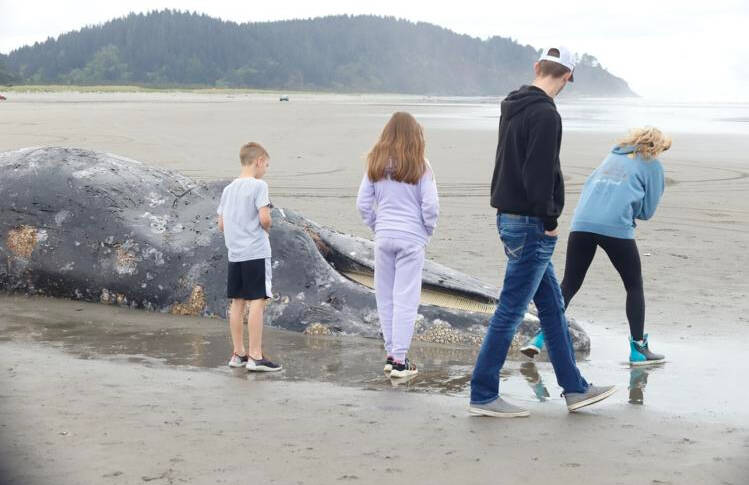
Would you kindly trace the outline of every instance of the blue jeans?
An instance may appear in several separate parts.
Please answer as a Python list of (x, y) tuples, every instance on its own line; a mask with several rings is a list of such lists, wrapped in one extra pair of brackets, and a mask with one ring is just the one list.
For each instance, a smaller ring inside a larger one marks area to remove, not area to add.
[(564, 312), (564, 303), (551, 260), (557, 238), (545, 235), (542, 220), (536, 217), (502, 214), (497, 216), (497, 225), (508, 261), (503, 286), (495, 312), (490, 320), (473, 373), (471, 383), (471, 404), (484, 404), (495, 400), (499, 394), (499, 372), (504, 363), (517, 327), (522, 321), (531, 299), (535, 302), (546, 341), (549, 355), (559, 385), (565, 393), (586, 392), (588, 384), (578, 370)]

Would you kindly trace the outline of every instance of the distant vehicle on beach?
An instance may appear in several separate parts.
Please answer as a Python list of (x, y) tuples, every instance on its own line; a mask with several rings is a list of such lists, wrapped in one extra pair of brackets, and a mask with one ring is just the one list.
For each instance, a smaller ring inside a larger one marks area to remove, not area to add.
[(5, 96), (1, 95), (0, 96), (0, 101), (3, 101), (7, 99)]
[(281, 95), (279, 99), (279, 101), (284, 102), (284, 101), (287, 102), (289, 101), (289, 96), (287, 95)]

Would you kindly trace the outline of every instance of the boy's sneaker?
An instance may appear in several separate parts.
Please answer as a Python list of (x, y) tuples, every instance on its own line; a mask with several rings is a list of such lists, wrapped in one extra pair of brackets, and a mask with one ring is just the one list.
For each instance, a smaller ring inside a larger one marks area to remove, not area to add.
[(657, 354), (649, 350), (648, 341), (648, 335), (645, 333), (642, 345), (635, 341), (630, 336), (630, 355), (629, 360), (631, 365), (634, 366), (650, 365), (659, 364), (665, 362), (665, 356), (661, 354)]
[(229, 367), (236, 368), (244, 367), (248, 361), (248, 355), (241, 356), (235, 353), (233, 353), (231, 358), (228, 364)]
[(390, 374), (393, 368), (394, 362), (394, 361), (393, 357), (389, 356), (388, 356), (383, 370), (386, 374)]
[(534, 358), (535, 356), (539, 354), (544, 347), (544, 334), (540, 329), (537, 334), (524, 346), (519, 351), (530, 358)]
[(262, 372), (273, 372), (282, 370), (282, 366), (274, 363), (264, 357), (258, 360), (249, 358), (246, 364), (247, 371)]
[(392, 365), (392, 369), (390, 373), (390, 378), (401, 378), (413, 376), (417, 374), (418, 372), (417, 368), (406, 358), (404, 363), (399, 363), (394, 361)]
[(612, 395), (616, 390), (616, 386), (595, 386), (591, 384), (586, 392), (582, 393), (567, 393), (563, 394), (565, 398), (569, 412), (572, 412), (583, 407), (596, 403)]
[(529, 411), (504, 401), (501, 397), (497, 397), (495, 400), (484, 404), (471, 404), (469, 408), (470, 414), (476, 416), (485, 416), (506, 418), (519, 417), (526, 417), (530, 415)]

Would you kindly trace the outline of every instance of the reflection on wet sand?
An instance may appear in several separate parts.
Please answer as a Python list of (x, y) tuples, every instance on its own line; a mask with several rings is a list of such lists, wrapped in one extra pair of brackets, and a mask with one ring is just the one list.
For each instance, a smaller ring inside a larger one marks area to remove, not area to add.
[(198, 318), (181, 317), (49, 299), (40, 299), (38, 310), (31, 311), (18, 305), (14, 309), (13, 298), (5, 298), (6, 317), (0, 321), (0, 331), (7, 340), (30, 340), (58, 345), (82, 358), (108, 358), (151, 365), (161, 363), (171, 365), (190, 366), (214, 369), (248, 379), (316, 380), (380, 390), (398, 387), (406, 390), (451, 393), (462, 393), (469, 384), (472, 367), (478, 349), (470, 347), (449, 347), (435, 344), (415, 343), (409, 357), (418, 365), (420, 372), (411, 379), (394, 382), (381, 371), (386, 357), (379, 341), (357, 337), (313, 336), (271, 328), (265, 329), (264, 346), (266, 356), (283, 363), (285, 370), (277, 375), (249, 374), (243, 369), (229, 371), (226, 366), (231, 347), (224, 322)]
[(523, 375), (530, 386), (536, 398), (541, 402), (546, 401), (550, 396), (550, 395), (534, 363), (532, 362), (523, 362), (520, 367), (520, 373)]
[(645, 370), (641, 368), (632, 368), (630, 372), (629, 395), (629, 403), (639, 405), (644, 404), (644, 390), (647, 384), (647, 380), (649, 373)]
[[(40, 298), (38, 309), (31, 311), (22, 302), (9, 297), (4, 300), (7, 318), (3, 319), (0, 328), (6, 338), (16, 340), (32, 340), (60, 345), (67, 351), (85, 358), (102, 357), (152, 365), (156, 363), (207, 368), (230, 373), (226, 366), (231, 346), (224, 322), (208, 319), (172, 316), (76, 302)], [(264, 351), (267, 356), (282, 363), (286, 369), (277, 375), (249, 374), (242, 368), (232, 373), (246, 379), (316, 380), (376, 390), (399, 388), (409, 391), (436, 392), (461, 395), (467, 391), (478, 349), (474, 347), (461, 347), (415, 342), (409, 355), (419, 368), (419, 373), (411, 379), (392, 380), (381, 371), (386, 358), (380, 342), (374, 339), (340, 336), (312, 336), (267, 327), (264, 337)], [(502, 372), (503, 380), (518, 373), (508, 365)]]
[[(401, 390), (466, 395), (469, 389), (472, 370), (479, 349), (472, 347), (452, 347), (415, 341), (409, 356), (419, 369), (419, 373), (409, 379), (391, 379), (382, 372), (385, 355), (379, 340), (341, 336), (313, 336), (271, 328), (264, 330), (264, 351), (267, 356), (282, 363), (285, 369), (272, 375), (248, 373), (244, 368), (230, 370), (226, 366), (231, 346), (224, 322), (210, 319), (181, 317), (82, 303), (38, 298), (39, 305), (32, 310), (22, 298), (3, 297), (4, 318), (0, 320), (0, 332), (6, 340), (30, 340), (58, 345), (82, 358), (104, 358), (137, 362), (147, 365), (161, 364), (207, 368), (248, 380), (280, 379), (285, 380), (315, 380), (374, 390)], [(515, 394), (522, 392), (513, 379), (522, 376), (529, 386), (536, 400), (542, 402), (552, 399), (537, 366), (547, 373), (553, 372), (543, 358), (538, 362), (509, 363), (502, 369), (501, 379), (512, 386), (503, 388)], [(648, 371), (635, 367), (630, 374), (630, 402), (637, 405), (644, 402), (643, 391), (647, 382)]]
[[(526, 380), (538, 401), (543, 402), (551, 397), (534, 362), (522, 362), (519, 370)], [(637, 405), (644, 405), (644, 391), (647, 385), (649, 372), (641, 367), (633, 367), (630, 372), (629, 391), (629, 403)]]

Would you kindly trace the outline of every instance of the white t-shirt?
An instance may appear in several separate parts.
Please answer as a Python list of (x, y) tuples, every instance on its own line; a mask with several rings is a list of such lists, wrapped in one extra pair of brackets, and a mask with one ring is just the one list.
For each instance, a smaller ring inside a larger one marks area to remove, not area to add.
[(224, 236), (230, 262), (238, 262), (271, 257), (271, 249), (268, 234), (261, 226), (259, 216), (259, 209), (270, 205), (267, 182), (253, 178), (238, 178), (225, 187), (216, 213), (223, 216), (224, 226)]

